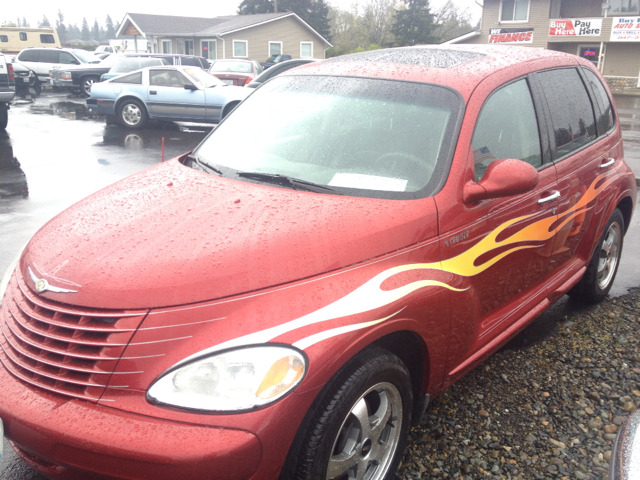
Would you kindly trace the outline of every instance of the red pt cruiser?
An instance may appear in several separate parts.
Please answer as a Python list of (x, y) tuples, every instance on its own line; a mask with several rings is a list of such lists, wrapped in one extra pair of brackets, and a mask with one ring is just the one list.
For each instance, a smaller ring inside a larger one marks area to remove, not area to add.
[(420, 422), (429, 400), (497, 349), (565, 293), (593, 302), (601, 301), (612, 287), (636, 196), (635, 178), (624, 160), (619, 121), (606, 83), (590, 63), (572, 55), (533, 49), (447, 46), (402, 48), (350, 55), (292, 70), (265, 83), (214, 130), (193, 152), (130, 177), (92, 195), (51, 220), (33, 238), (3, 279), (0, 325), (0, 415), (6, 436), (28, 464), (51, 478), (200, 479), (391, 479), (399, 463), (410, 426)]

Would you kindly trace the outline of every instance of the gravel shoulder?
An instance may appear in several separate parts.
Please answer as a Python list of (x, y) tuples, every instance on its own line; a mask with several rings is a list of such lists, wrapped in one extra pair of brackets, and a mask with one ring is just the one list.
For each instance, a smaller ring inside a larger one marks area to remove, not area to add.
[[(422, 424), (412, 430), (408, 446), (396, 479), (455, 478), (470, 480), (481, 478), (591, 480), (608, 478), (608, 462), (617, 430), (629, 414), (640, 406), (640, 352), (637, 334), (640, 318), (640, 288), (624, 296), (606, 300), (598, 306), (572, 308), (573, 313), (542, 325), (533, 323), (515, 339), (432, 402)], [(542, 328), (550, 329), (532, 343), (525, 338), (537, 337), (528, 331)]]

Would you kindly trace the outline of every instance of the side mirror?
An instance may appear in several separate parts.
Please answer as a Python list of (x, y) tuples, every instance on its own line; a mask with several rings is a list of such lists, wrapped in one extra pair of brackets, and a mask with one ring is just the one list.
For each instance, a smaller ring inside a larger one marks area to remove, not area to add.
[(476, 203), (482, 200), (496, 198), (505, 197), (525, 193), (534, 189), (539, 180), (539, 175), (535, 167), (521, 160), (513, 159), (501, 159), (491, 163), (486, 170), (482, 179), (478, 182), (469, 182), (465, 185), (463, 193), (463, 201), (468, 204)]
[(185, 84), (184, 87), (185, 90), (195, 91), (199, 89), (194, 85), (192, 84)]

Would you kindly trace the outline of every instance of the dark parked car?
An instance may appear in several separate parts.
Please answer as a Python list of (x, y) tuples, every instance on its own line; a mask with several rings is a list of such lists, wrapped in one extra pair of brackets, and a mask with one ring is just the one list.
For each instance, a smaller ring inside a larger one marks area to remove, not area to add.
[(259, 76), (255, 78), (245, 86), (252, 88), (256, 88), (268, 80), (286, 71), (299, 66), (322, 60), (310, 59), (294, 59), (292, 60), (288, 60), (277, 64), (263, 71)]
[(29, 94), (40, 95), (41, 91), (41, 84), (36, 74), (33, 70), (22, 64), (14, 61), (12, 65), (14, 70), (16, 94), (21, 96), (25, 96)]
[(267, 69), (278, 63), (293, 59), (291, 55), (278, 54), (280, 55), (272, 55), (264, 62), (260, 62), (261, 66), (265, 69)]
[(161, 60), (164, 64), (196, 66), (203, 68), (209, 67), (207, 61), (202, 57), (186, 55), (134, 53), (128, 53), (123, 55), (113, 54), (108, 57), (96, 65), (87, 65), (67, 66), (58, 68), (54, 68), (51, 72), (51, 85), (58, 87), (62, 87), (67, 89), (74, 93), (80, 93), (87, 97), (90, 95), (91, 87), (95, 82), (101, 81), (102, 75), (109, 73), (111, 69), (120, 59), (133, 57), (142, 58), (155, 58)]
[[(635, 175), (624, 159), (620, 122), (605, 79), (589, 60), (552, 50), (482, 45), (408, 47), (346, 55), (285, 72), (255, 90), (221, 85), (209, 90), (215, 96), (230, 88), (249, 94), (195, 149), (107, 187), (57, 215), (35, 234), (0, 281), (0, 416), (12, 448), (39, 472), (56, 479), (393, 480), (411, 429), (422, 421), (428, 402), (500, 348), (566, 293), (586, 302), (602, 302), (613, 285), (637, 196)], [(175, 113), (201, 110), (210, 92), (157, 74), (128, 89)], [(104, 87), (103, 105), (126, 87), (112, 80), (95, 85), (92, 97)], [(144, 104), (125, 98), (119, 109), (128, 122)], [(146, 70), (181, 70), (185, 67), (154, 67)]]

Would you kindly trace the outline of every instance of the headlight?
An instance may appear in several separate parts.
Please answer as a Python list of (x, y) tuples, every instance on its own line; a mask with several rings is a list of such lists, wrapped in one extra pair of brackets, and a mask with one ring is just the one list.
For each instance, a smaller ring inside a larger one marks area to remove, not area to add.
[(0, 306), (2, 303), (2, 301), (12, 275), (18, 263), (24, 249), (24, 247), (20, 249), (20, 250), (15, 258), (11, 263), (8, 268), (5, 272), (0, 283)]
[(255, 409), (277, 401), (300, 384), (306, 371), (307, 361), (303, 353), (291, 347), (278, 345), (260, 345), (231, 350), (196, 360), (186, 365), (175, 368), (162, 375), (148, 390), (147, 397), (151, 402), (196, 410), (216, 412), (235, 412)]

